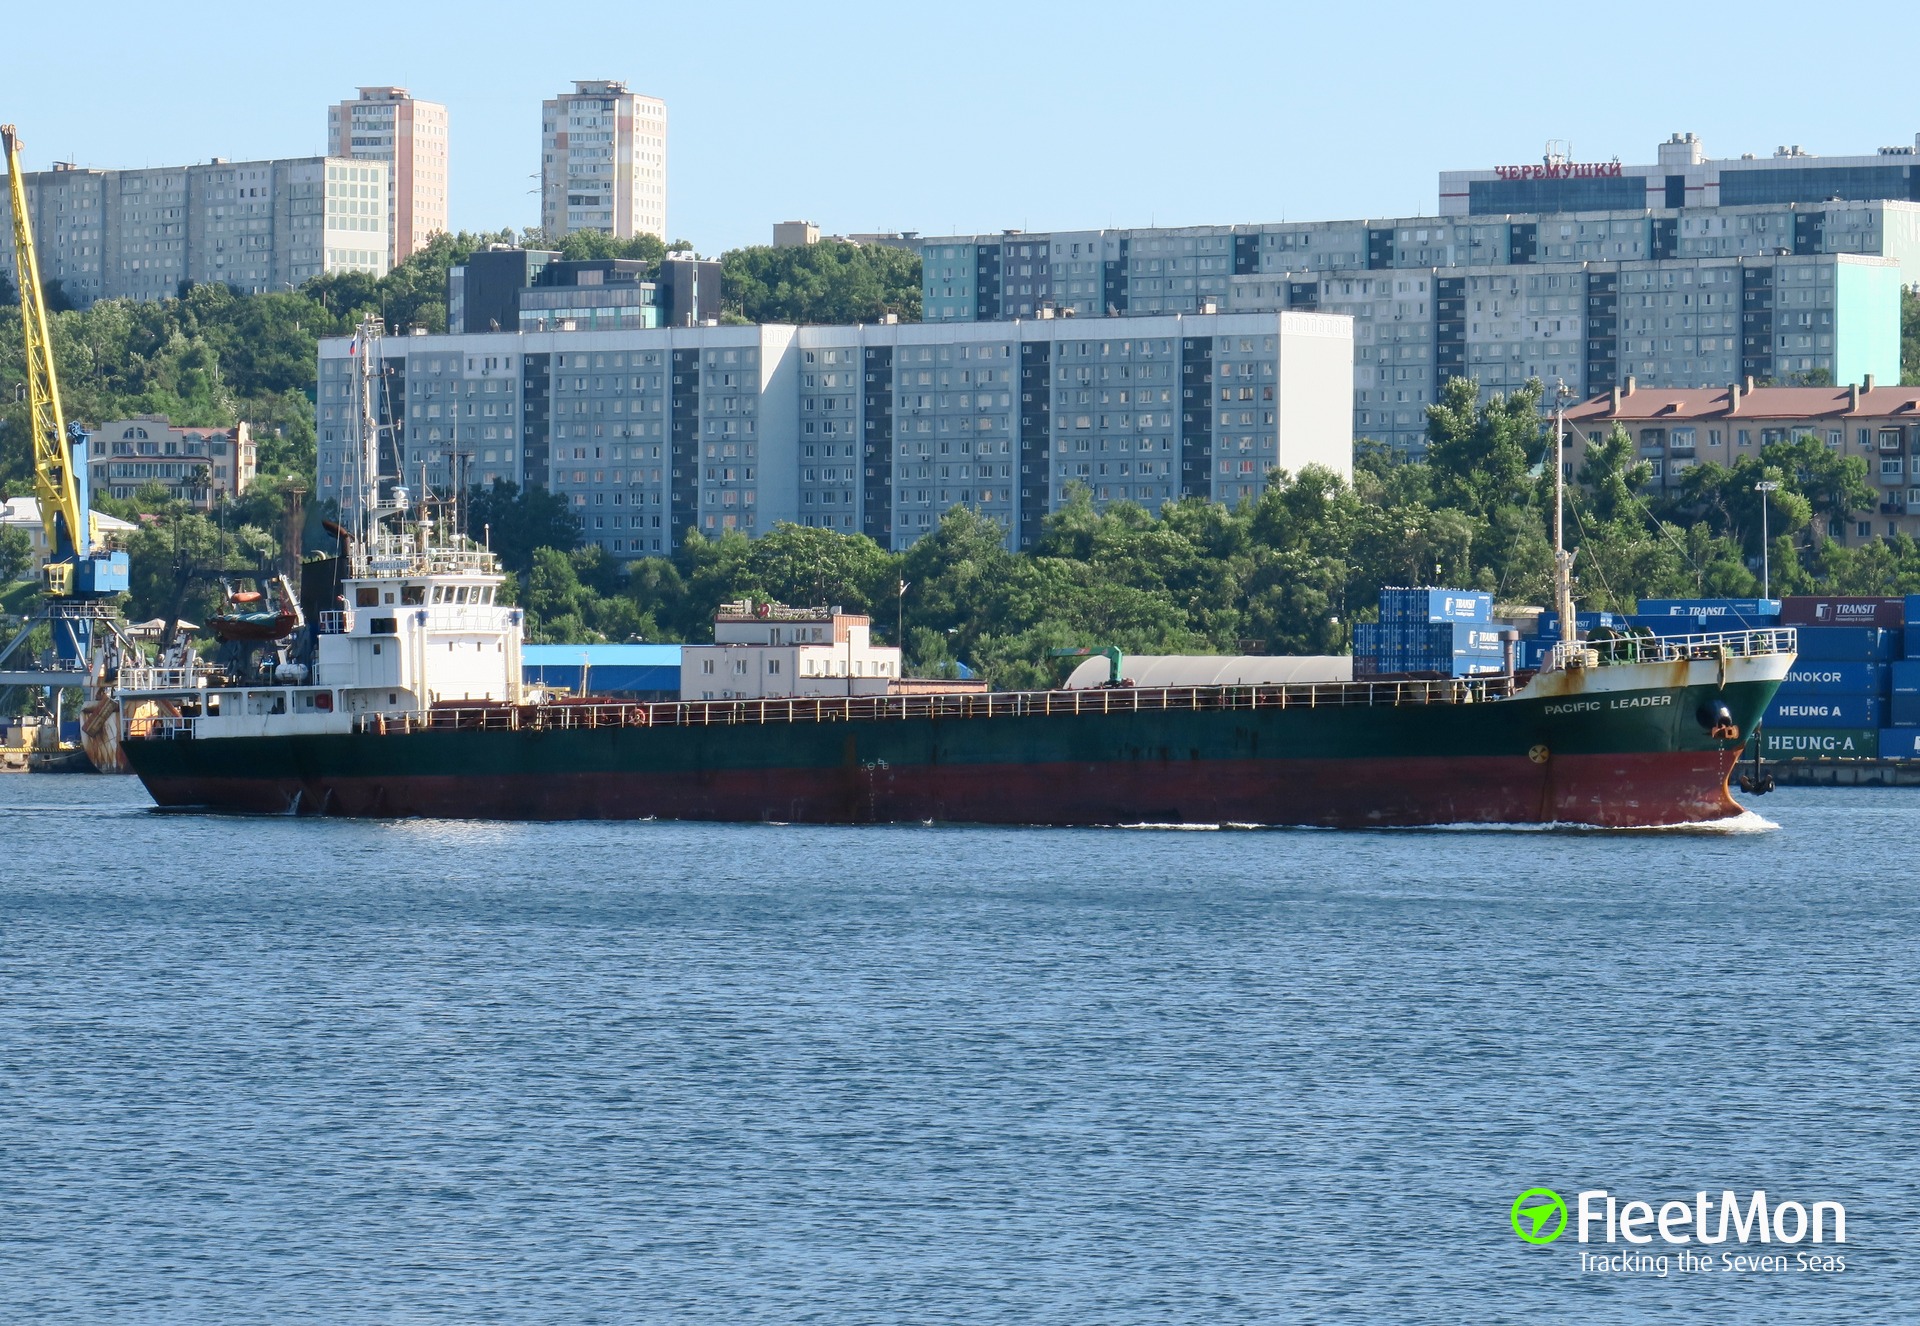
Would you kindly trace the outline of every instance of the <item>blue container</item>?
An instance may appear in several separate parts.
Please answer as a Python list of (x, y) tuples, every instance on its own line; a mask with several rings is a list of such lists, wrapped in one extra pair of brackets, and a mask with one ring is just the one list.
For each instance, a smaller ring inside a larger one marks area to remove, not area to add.
[(1647, 629), (1660, 636), (1670, 636), (1772, 628), (1779, 625), (1777, 615), (1746, 615), (1731, 613), (1712, 615), (1654, 614), (1640, 613), (1631, 615), (1626, 619), (1631, 626)]
[(1883, 691), (1888, 665), (1858, 661), (1800, 660), (1796, 662), (1779, 688), (1781, 694), (1804, 693), (1844, 693), (1848, 694), (1879, 693)]
[(1431, 587), (1384, 587), (1380, 596), (1380, 616), (1383, 624), (1423, 624), (1449, 622), (1488, 622), (1491, 613), (1492, 595), (1487, 592)]
[(1886, 707), (1888, 725), (1897, 728), (1920, 727), (1920, 693), (1896, 692), (1888, 701)]
[(1764, 724), (1776, 727), (1860, 728), (1879, 727), (1884, 716), (1883, 703), (1878, 696), (1859, 694), (1816, 694), (1779, 694), (1764, 714)]
[(1882, 730), (1879, 735), (1879, 758), (1909, 760), (1920, 759), (1920, 728), (1894, 728)]
[(1638, 602), (1637, 616), (1680, 616), (1703, 617), (1729, 616), (1746, 619), (1771, 618), (1776, 623), (1781, 611), (1781, 601), (1770, 599), (1708, 598), (1682, 598), (1678, 599), (1643, 599)]
[(1897, 660), (1887, 665), (1889, 691), (1893, 694), (1912, 693), (1920, 693), (1920, 658), (1910, 660)]
[(1905, 626), (1903, 630), (1903, 644), (1902, 657), (1920, 659), (1920, 623)]
[(1551, 654), (1553, 642), (1536, 639), (1529, 639), (1520, 641), (1517, 656), (1519, 667), (1526, 670), (1538, 670)]
[[(1575, 621), (1582, 632), (1589, 632), (1602, 625), (1617, 630), (1624, 629), (1629, 623), (1626, 615), (1610, 612), (1577, 612)], [(1540, 617), (1539, 633), (1542, 638), (1557, 639), (1561, 636), (1558, 612), (1548, 611)]]
[(1883, 628), (1850, 626), (1797, 628), (1799, 657), (1804, 660), (1888, 662), (1894, 658), (1894, 633)]
[(1483, 622), (1474, 624), (1458, 623), (1429, 627), (1432, 644), (1451, 653), (1481, 656), (1502, 657), (1503, 651), (1499, 628)]

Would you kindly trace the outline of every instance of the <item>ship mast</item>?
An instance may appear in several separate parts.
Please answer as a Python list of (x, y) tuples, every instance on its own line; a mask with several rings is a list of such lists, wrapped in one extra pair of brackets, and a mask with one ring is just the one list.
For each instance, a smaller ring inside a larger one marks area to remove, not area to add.
[(1573, 556), (1564, 547), (1564, 491), (1565, 403), (1572, 393), (1563, 380), (1556, 384), (1555, 393), (1553, 469), (1555, 503), (1553, 521), (1554, 566), (1553, 583), (1555, 610), (1559, 616), (1562, 642), (1570, 646), (1578, 639), (1572, 593), (1572, 573)]
[(376, 357), (380, 322), (370, 314), (362, 320), (353, 341), (353, 350), (357, 355), (356, 376), (358, 447), (354, 476), (356, 555), (361, 559), (367, 558), (378, 530), (379, 478), (379, 452), (373, 365)]

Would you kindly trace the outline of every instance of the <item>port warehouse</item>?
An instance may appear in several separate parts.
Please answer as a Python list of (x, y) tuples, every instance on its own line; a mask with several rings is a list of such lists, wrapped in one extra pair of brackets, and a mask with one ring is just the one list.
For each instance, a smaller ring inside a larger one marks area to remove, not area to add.
[(522, 645), (522, 684), (542, 687), (550, 692), (599, 695), (640, 702), (672, 701), (680, 699), (682, 648), (679, 644)]

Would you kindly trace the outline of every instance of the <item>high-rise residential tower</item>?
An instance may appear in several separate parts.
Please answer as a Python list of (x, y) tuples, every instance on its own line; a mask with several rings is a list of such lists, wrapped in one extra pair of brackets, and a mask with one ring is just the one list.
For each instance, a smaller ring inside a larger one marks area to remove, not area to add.
[(624, 239), (647, 233), (666, 239), (666, 105), (660, 99), (630, 92), (623, 82), (607, 80), (576, 80), (573, 91), (543, 103), (541, 226), (550, 239), (578, 230), (596, 230)]
[(390, 261), (397, 264), (423, 245), (432, 234), (448, 230), (448, 112), (444, 105), (414, 99), (405, 88), (389, 87), (359, 87), (358, 98), (328, 107), (329, 155), (388, 162)]

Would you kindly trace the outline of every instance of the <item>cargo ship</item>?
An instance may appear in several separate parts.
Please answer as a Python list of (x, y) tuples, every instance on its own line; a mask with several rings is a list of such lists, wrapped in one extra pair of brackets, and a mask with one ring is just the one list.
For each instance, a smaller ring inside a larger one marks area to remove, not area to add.
[[(1345, 828), (1464, 824), (1676, 825), (1738, 815), (1728, 775), (1795, 656), (1790, 628), (1560, 641), (1539, 669), (1518, 668), (1510, 649), (1498, 671), (1252, 685), (1136, 686), (1114, 679), (1102, 688), (993, 693), (813, 695), (625, 703), (531, 694), (522, 684), (520, 611), (501, 601), (504, 578), (490, 551), (438, 531), (425, 506), (378, 482), (370, 442), (334, 606), (316, 612), (308, 655), (265, 647), (216, 667), (188, 657), (172, 667), (126, 668), (118, 680), (127, 761), (160, 806), (274, 814), (519, 819), (665, 819), (853, 824), (903, 822), (1059, 825), (1198, 824), (1305, 825)], [(1560, 556), (1562, 620), (1573, 621), (1565, 553)]]
[(1789, 628), (1562, 642), (1542, 670), (1253, 685), (1133, 686), (980, 694), (862, 694), (632, 703), (540, 694), (521, 683), (521, 613), (499, 600), (504, 577), (486, 550), (434, 540), (425, 516), (351, 547), (337, 608), (318, 612), (307, 661), (261, 649), (248, 664), (125, 667), (118, 680), (126, 759), (160, 806), (281, 814), (539, 819), (618, 818), (855, 823), (1399, 825), (1563, 823), (1619, 827), (1702, 822), (1738, 814), (1727, 776), (1795, 656)]

